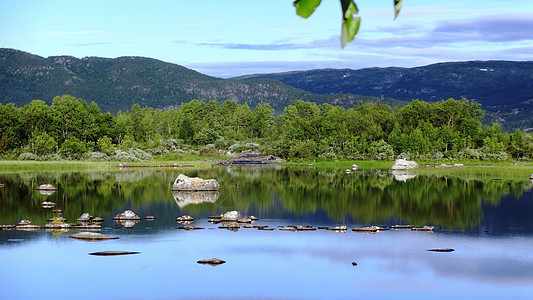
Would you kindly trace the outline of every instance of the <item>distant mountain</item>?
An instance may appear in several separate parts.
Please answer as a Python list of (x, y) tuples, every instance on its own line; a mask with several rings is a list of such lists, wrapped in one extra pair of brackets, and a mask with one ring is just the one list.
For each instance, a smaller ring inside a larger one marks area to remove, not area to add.
[[(246, 103), (252, 108), (260, 104), (268, 103), (279, 113), (296, 99), (351, 107), (361, 101), (377, 101), (375, 97), (340, 94), (324, 95), (315, 94), (287, 85), (276, 80), (266, 79), (243, 80), (213, 78), (182, 66), (148, 58), (136, 57), (120, 57), (115, 59), (90, 57), (80, 59), (69, 56), (54, 56), (46, 58), (16, 50), (4, 48), (0, 50), (0, 103), (5, 104), (11, 102), (20, 107), (36, 99), (42, 100), (50, 105), (53, 97), (65, 94), (84, 99), (89, 103), (93, 101), (104, 111), (115, 113), (119, 110), (128, 110), (135, 104), (157, 108), (169, 108), (196, 99), (205, 102), (213, 100), (220, 102), (232, 100), (240, 104)], [(403, 105), (405, 102), (385, 98), (382, 102), (394, 106)]]
[(246, 75), (234, 79), (248, 80), (261, 78), (278, 80), (291, 86), (315, 93), (326, 95), (341, 93), (354, 94), (379, 97), (383, 96), (408, 101), (416, 99), (433, 102), (450, 98), (460, 99), (462, 97), (473, 99), (482, 104), (482, 108), (496, 114), (487, 114), (502, 123), (509, 130), (515, 128), (525, 129), (533, 127), (533, 62), (491, 61), (470, 61), (441, 63), (415, 68), (369, 68), (356, 70), (348, 69), (326, 69), (267, 74)]

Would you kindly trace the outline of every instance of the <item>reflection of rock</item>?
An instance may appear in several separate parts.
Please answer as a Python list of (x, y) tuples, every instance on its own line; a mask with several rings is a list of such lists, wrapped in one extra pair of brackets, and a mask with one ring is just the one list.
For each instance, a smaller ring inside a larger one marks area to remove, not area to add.
[(49, 184), (42, 184), (44, 185), (40, 185), (37, 189), (37, 190), (48, 191), (55, 191), (56, 189), (53, 185)]
[(43, 195), (47, 195), (48, 196), (54, 194), (56, 190), (38, 190), (39, 193)]
[(46, 208), (53, 208), (55, 205), (55, 203), (51, 202), (42, 202), (41, 205), (41, 207)]
[(215, 202), (218, 200), (219, 194), (217, 191), (204, 191), (200, 192), (182, 191), (174, 191), (173, 194), (175, 200), (177, 204), (180, 208), (190, 204), (199, 204), (205, 202)]
[(417, 163), (413, 161), (409, 161), (404, 159), (397, 159), (394, 164), (391, 168), (393, 170), (405, 170), (415, 168), (419, 167)]
[(132, 211), (131, 210), (127, 210), (122, 213), (117, 214), (114, 218), (114, 220), (141, 220), (141, 218)]
[(118, 237), (103, 234), (91, 232), (80, 232), (69, 236), (71, 237), (71, 238), (83, 240), (92, 241), (101, 241), (111, 239), (118, 239)]
[(129, 219), (116, 219), (115, 222), (121, 225), (126, 228), (131, 228), (140, 221), (136, 219), (127, 220)]
[(176, 179), (173, 185), (172, 190), (179, 191), (219, 191), (219, 183), (214, 179), (202, 179), (197, 177), (191, 178), (181, 173)]
[(405, 182), (409, 179), (415, 178), (418, 175), (410, 174), (408, 173), (410, 172), (403, 170), (393, 170), (392, 173), (397, 181), (401, 181)]

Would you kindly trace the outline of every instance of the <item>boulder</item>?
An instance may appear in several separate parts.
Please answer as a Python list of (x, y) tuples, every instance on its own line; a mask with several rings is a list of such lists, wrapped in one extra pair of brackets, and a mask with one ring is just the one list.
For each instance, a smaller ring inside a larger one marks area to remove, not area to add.
[(132, 211), (131, 210), (127, 210), (122, 213), (118, 214), (114, 217), (114, 220), (141, 220), (141, 218)]
[(88, 213), (84, 213), (76, 220), (81, 223), (85, 223), (90, 222), (90, 221), (93, 217)]
[(231, 211), (224, 213), (221, 219), (222, 222), (232, 221), (236, 221), (241, 218), (241, 216), (240, 212), (236, 211)]
[(413, 161), (409, 161), (404, 159), (397, 159), (394, 164), (391, 168), (391, 170), (406, 170), (415, 168), (419, 167), (417, 163)]
[(219, 183), (214, 179), (203, 179), (196, 177), (192, 178), (187, 176), (181, 173), (176, 179), (173, 185), (172, 190), (177, 191), (219, 191)]

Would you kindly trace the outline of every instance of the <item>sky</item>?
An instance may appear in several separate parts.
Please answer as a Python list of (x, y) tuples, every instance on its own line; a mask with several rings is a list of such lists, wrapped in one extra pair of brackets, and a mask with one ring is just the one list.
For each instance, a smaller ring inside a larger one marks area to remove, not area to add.
[(112, 58), (123, 56), (142, 56), (182, 65), (208, 75), (225, 78), (247, 74), (280, 72), (326, 68), (415, 67), (439, 62), (477, 60), (505, 60), (520, 61), (533, 60), (533, 0), (451, 0), (443, 1), (421, 0), (405, 0), (398, 18), (394, 19), (393, 0), (355, 0), (362, 20), (359, 35), (342, 50), (340, 46), (341, 12), (339, 0), (324, 0), (311, 17), (304, 19), (296, 15), (291, 0), (88, 0), (0, 0), (0, 47), (17, 49), (41, 56), (70, 55), (79, 58), (94, 56)]

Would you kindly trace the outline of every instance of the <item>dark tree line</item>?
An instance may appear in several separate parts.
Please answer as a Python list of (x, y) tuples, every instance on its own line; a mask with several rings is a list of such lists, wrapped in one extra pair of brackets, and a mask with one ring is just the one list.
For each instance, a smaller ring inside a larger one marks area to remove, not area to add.
[(100, 157), (109, 159), (120, 150), (142, 149), (156, 155), (181, 148), (232, 150), (248, 148), (234, 146), (248, 143), (259, 144), (263, 152), (289, 158), (325, 157), (330, 158), (393, 160), (399, 155), (422, 160), (463, 159), (483, 160), (528, 159), (533, 157), (533, 139), (531, 135), (519, 131), (509, 134), (503, 132), (497, 123), (482, 127), (484, 112), (475, 101), (449, 99), (431, 104), (417, 100), (398, 109), (379, 103), (361, 103), (349, 109), (327, 104), (320, 105), (310, 102), (296, 101), (287, 107), (278, 117), (267, 103), (251, 109), (247, 104), (241, 105), (229, 100), (221, 104), (214, 101), (203, 103), (195, 100), (168, 111), (133, 105), (131, 111), (119, 112), (114, 116), (109, 113), (102, 113), (95, 103), (87, 104), (84, 100), (65, 95), (54, 98), (51, 107), (40, 100), (35, 100), (19, 109), (11, 104), (0, 105), (0, 153), (4, 159), (49, 159), (53, 156), (74, 159), (86, 158), (88, 153), (99, 153)]

